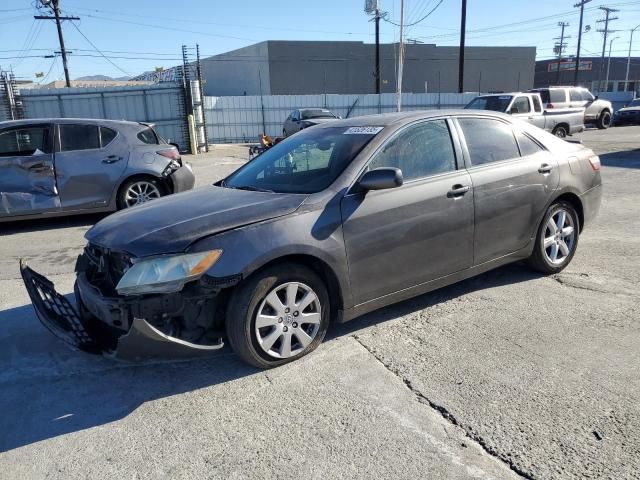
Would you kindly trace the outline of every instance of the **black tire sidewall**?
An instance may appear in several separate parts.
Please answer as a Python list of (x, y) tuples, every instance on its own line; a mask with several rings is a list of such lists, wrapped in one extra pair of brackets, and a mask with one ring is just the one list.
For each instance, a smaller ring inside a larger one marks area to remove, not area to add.
[[(566, 127), (562, 126), (558, 126), (554, 129), (553, 133), (556, 137), (561, 138), (566, 138), (568, 134)], [(559, 130), (564, 132), (564, 136), (563, 134), (562, 136), (558, 135)]]
[[(303, 265), (291, 264), (281, 264), (258, 273), (239, 286), (232, 296), (227, 313), (226, 325), (227, 335), (233, 350), (245, 361), (259, 368), (273, 368), (303, 357), (315, 349), (324, 340), (330, 321), (330, 302), (325, 284), (314, 271)], [(286, 359), (280, 359), (270, 356), (260, 347), (255, 334), (255, 324), (257, 311), (267, 294), (276, 286), (289, 282), (296, 282), (305, 284), (315, 292), (319, 299), (321, 307), (321, 321), (319, 330), (311, 344), (300, 354)]]
[[(534, 253), (534, 262), (538, 263), (539, 269), (547, 273), (557, 273), (561, 271), (570, 264), (577, 250), (579, 239), (579, 232), (580, 228), (578, 215), (572, 204), (564, 201), (554, 202), (547, 210), (538, 230)], [(567, 258), (560, 265), (552, 264), (547, 258), (544, 246), (544, 236), (548, 220), (561, 208), (568, 212), (572, 218), (575, 231), (575, 238), (572, 250)]]
[[(602, 112), (598, 120), (598, 128), (601, 129), (605, 129), (610, 128), (612, 119), (611, 118), (611, 114), (607, 111), (603, 112)], [(605, 124), (605, 119), (608, 115), (609, 122)]]

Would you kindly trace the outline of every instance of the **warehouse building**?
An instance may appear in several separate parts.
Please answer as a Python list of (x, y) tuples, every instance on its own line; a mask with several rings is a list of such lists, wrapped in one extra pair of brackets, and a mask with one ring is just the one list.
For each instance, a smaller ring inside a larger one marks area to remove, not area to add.
[[(593, 92), (613, 92), (632, 91), (640, 93), (640, 57), (631, 57), (628, 62), (628, 57), (611, 57), (610, 65), (606, 57), (603, 62), (602, 57), (586, 57), (580, 59), (580, 64), (578, 80), (578, 84), (587, 87)], [(553, 85), (572, 85), (574, 80), (575, 64), (575, 59), (564, 59), (560, 61), (556, 59), (536, 62), (534, 83), (536, 88), (547, 87)], [(629, 64), (628, 82), (624, 82), (627, 75), (627, 64)], [(609, 67), (608, 83), (607, 80), (607, 67)]]
[[(201, 60), (205, 94), (214, 96), (315, 94), (327, 93), (348, 94), (375, 93), (374, 64), (376, 45), (350, 41), (266, 41)], [(536, 47), (466, 47), (464, 91), (502, 92), (533, 88)], [(415, 93), (434, 92), (458, 92), (458, 78), (459, 48), (429, 44), (407, 44), (405, 48), (405, 62), (402, 91)], [(395, 92), (398, 44), (381, 44), (380, 51), (381, 93)], [(171, 77), (171, 70), (162, 72), (165, 78)], [(135, 79), (147, 79), (144, 75)]]

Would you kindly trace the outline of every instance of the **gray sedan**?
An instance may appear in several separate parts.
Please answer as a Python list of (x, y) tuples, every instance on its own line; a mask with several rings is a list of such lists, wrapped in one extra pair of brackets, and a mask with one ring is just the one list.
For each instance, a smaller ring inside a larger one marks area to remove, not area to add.
[(13, 220), (80, 213), (111, 211), (138, 205), (165, 195), (194, 188), (194, 177), (190, 166), (183, 163), (176, 147), (167, 143), (156, 133), (151, 125), (121, 121), (73, 119), (42, 119), (0, 122), (0, 222)]
[(591, 150), (559, 139), (531, 125), (500, 113), (446, 110), (360, 117), (309, 128), (279, 143), (215, 185), (118, 213), (101, 221), (86, 234), (88, 242), (77, 263), (76, 310), (65, 297), (56, 293), (52, 283), (22, 263), (21, 272), (40, 320), (64, 341), (85, 351), (107, 353), (123, 358), (141, 359), (157, 355), (194, 355), (220, 349), (227, 340), (238, 355), (251, 364), (267, 369), (299, 358), (319, 346), (331, 322), (344, 322), (371, 311), (518, 260), (526, 260), (532, 268), (549, 275), (563, 270), (574, 256), (582, 229), (595, 217), (601, 202), (600, 160)]

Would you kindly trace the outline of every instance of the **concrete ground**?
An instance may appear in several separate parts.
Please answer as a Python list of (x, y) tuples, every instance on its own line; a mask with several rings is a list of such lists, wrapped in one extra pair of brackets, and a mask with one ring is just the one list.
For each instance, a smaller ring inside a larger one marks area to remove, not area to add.
[[(20, 257), (51, 278), (62, 293), (72, 292), (74, 258), (84, 245), (83, 234), (101, 215), (0, 225), (0, 478), (9, 478), (399, 478), (613, 478), (640, 478), (640, 217), (640, 127), (620, 127), (605, 131), (589, 130), (580, 137), (602, 157), (605, 194), (599, 218), (583, 232), (573, 263), (559, 275), (543, 278), (517, 263), (368, 315), (345, 325), (334, 325), (325, 343), (314, 353), (289, 365), (265, 373), (243, 365), (227, 348), (208, 360), (130, 365), (68, 350), (38, 323), (19, 277), (17, 265)], [(246, 161), (246, 147), (222, 146), (192, 160), (200, 184), (210, 183)]]

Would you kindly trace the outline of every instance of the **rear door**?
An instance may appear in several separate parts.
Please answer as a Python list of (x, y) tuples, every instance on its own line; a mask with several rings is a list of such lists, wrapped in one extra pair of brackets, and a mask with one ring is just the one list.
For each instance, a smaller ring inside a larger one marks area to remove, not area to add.
[(127, 166), (129, 151), (122, 134), (113, 129), (92, 124), (72, 123), (63, 123), (58, 125), (55, 163), (57, 180), (62, 206), (65, 210), (100, 208), (108, 206), (115, 189)]
[(355, 302), (359, 304), (471, 267), (473, 258), (473, 197), (469, 176), (462, 161), (461, 153), (452, 140), (450, 124), (447, 120), (440, 119), (421, 122), (406, 127), (390, 139), (371, 159), (368, 168), (389, 167), (401, 168), (405, 182), (402, 186), (386, 190), (364, 192), (354, 191), (343, 198), (341, 204), (344, 240), (347, 253), (352, 290)]
[(464, 139), (465, 157), (473, 185), (475, 208), (474, 264), (478, 265), (514, 252), (527, 246), (530, 241), (548, 201), (559, 182), (558, 164), (554, 157), (527, 135), (513, 128), (511, 124), (494, 118), (459, 118), (457, 122)]
[(53, 127), (49, 124), (34, 124), (12, 127), (0, 130), (0, 217), (15, 215), (24, 215), (55, 211), (60, 209), (60, 201), (56, 185), (53, 151)]
[[(514, 100), (511, 107), (511, 115), (526, 121), (540, 128), (544, 128), (545, 122), (542, 112), (541, 106), (537, 96), (522, 95), (518, 95)], [(532, 102), (534, 96), (537, 101), (537, 105)]]

